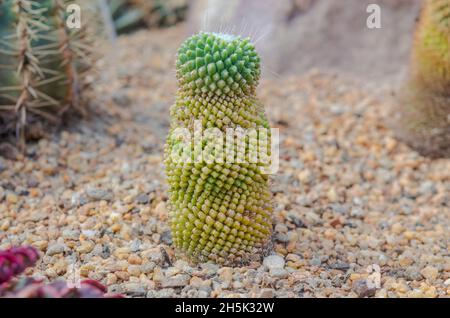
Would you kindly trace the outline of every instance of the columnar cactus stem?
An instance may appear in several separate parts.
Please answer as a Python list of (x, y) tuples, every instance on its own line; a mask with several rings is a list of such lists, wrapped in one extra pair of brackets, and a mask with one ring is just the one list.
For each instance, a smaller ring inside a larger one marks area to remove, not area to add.
[(414, 43), (411, 64), (410, 77), (400, 92), (397, 102), (399, 109), (396, 119), (399, 124), (399, 136), (414, 148), (423, 154), (435, 157), (450, 156), (450, 0), (426, 0), (417, 29)]
[(177, 129), (185, 129), (187, 135), (196, 135), (196, 125), (203, 129), (212, 129), (223, 136), (231, 129), (269, 129), (263, 106), (255, 98), (255, 91), (260, 75), (260, 59), (249, 40), (225, 34), (209, 33), (201, 33), (191, 37), (184, 42), (179, 50), (176, 67), (179, 89), (175, 103), (171, 109), (171, 128), (167, 141), (165, 152), (166, 173), (169, 186), (169, 204), (171, 225), (174, 243), (179, 251), (195, 262), (211, 260), (223, 264), (239, 264), (259, 257), (269, 246), (272, 228), (271, 219), (271, 194), (268, 187), (268, 176), (262, 172), (268, 163), (236, 160), (238, 156), (249, 152), (253, 145), (248, 141), (236, 146), (236, 152), (222, 162), (218, 155), (212, 160), (195, 160), (195, 154), (213, 148), (217, 149), (217, 139), (204, 138), (199, 144), (194, 140), (194, 149), (185, 161), (175, 160), (173, 154), (179, 151), (182, 137), (176, 133)]

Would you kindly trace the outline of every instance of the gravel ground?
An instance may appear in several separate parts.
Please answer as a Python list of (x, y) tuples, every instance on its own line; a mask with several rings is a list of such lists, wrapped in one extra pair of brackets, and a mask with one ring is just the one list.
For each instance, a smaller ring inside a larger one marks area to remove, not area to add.
[(120, 40), (115, 56), (118, 70), (107, 69), (102, 73), (103, 81), (95, 87), (91, 119), (76, 120), (60, 130), (46, 132), (46, 137), (29, 147), (27, 156), (14, 161), (0, 157), (0, 249), (11, 245), (30, 244), (38, 248), (43, 256), (38, 266), (28, 273), (51, 280), (61, 277), (71, 279), (75, 274), (100, 280), (113, 292), (121, 292), (134, 297), (418, 297), (445, 297), (450, 295), (450, 161), (425, 159), (396, 141), (384, 124), (388, 113), (387, 106), (350, 80), (333, 75), (313, 72), (303, 76), (264, 81), (259, 89), (259, 96), (266, 106), (273, 126), (281, 129), (280, 170), (273, 178), (274, 203), (274, 254), (243, 268), (220, 267), (213, 264), (190, 265), (184, 261), (175, 259), (167, 220), (166, 193), (162, 160), (162, 149), (168, 126), (168, 111), (176, 90), (173, 61), (183, 33), (180, 28), (157, 32), (141, 32)]

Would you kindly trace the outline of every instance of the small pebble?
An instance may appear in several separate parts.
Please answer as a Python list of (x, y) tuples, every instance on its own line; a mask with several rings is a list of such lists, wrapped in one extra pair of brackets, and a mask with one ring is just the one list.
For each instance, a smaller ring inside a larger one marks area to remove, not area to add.
[(271, 255), (264, 258), (263, 264), (266, 268), (270, 270), (275, 269), (280, 269), (284, 268), (285, 264), (285, 262), (284, 258), (278, 255)]

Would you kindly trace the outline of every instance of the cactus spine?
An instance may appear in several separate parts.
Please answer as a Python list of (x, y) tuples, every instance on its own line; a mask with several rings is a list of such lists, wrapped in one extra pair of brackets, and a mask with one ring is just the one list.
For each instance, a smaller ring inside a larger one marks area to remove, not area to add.
[(9, 131), (15, 125), (23, 147), (25, 136), (25, 128), (29, 122), (28, 117), (36, 115), (57, 122), (61, 114), (71, 107), (81, 110), (79, 102), (81, 89), (84, 84), (84, 80), (94, 61), (97, 56), (94, 52), (95, 31), (89, 19), (88, 1), (78, 1), (82, 6), (82, 20), (80, 29), (70, 29), (66, 24), (67, 13), (66, 6), (72, 2), (65, 0), (44, 0), (39, 2), (27, 0), (5, 0), (0, 2), (0, 114), (4, 122), (3, 130)]
[(399, 124), (399, 136), (414, 148), (423, 154), (435, 157), (450, 156), (450, 0), (426, 0), (424, 5), (419, 23), (417, 27), (413, 48), (410, 73), (410, 77), (400, 92), (397, 103), (399, 110), (396, 117)]
[[(175, 161), (172, 155), (180, 146), (180, 136), (175, 133), (178, 128), (185, 128), (188, 134), (195, 135), (196, 122), (204, 129), (213, 129), (224, 134), (229, 129), (269, 129), (263, 106), (255, 98), (255, 91), (260, 75), (260, 59), (249, 40), (225, 34), (201, 33), (186, 40), (179, 50), (176, 68), (179, 87), (175, 103), (171, 109), (171, 129), (168, 136), (165, 151), (166, 174), (169, 186), (169, 205), (171, 226), (174, 242), (178, 250), (194, 262), (210, 260), (222, 264), (241, 264), (259, 256), (269, 246), (272, 228), (271, 221), (271, 194), (268, 187), (268, 176), (262, 173), (265, 163), (240, 162), (195, 160)], [(216, 139), (205, 138), (200, 144), (201, 150), (205, 151), (215, 146)], [(236, 147), (238, 153), (248, 152), (251, 146), (249, 142)], [(194, 144), (194, 151), (188, 155), (190, 160), (197, 151)]]

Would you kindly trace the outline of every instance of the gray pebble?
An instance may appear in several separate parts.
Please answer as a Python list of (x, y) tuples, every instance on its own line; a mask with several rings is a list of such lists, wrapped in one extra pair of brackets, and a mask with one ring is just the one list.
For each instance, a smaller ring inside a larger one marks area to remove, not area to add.
[(166, 289), (162, 289), (157, 293), (157, 297), (162, 298), (173, 298), (177, 295), (176, 294), (174, 290), (169, 288), (164, 288)]
[(88, 197), (94, 200), (104, 200), (109, 201), (113, 199), (112, 193), (104, 189), (96, 187), (89, 186), (86, 190), (86, 193)]
[(134, 253), (135, 253), (141, 250), (141, 246), (142, 242), (140, 240), (136, 239), (132, 241), (130, 245), (130, 251)]
[(270, 270), (275, 269), (280, 269), (284, 268), (285, 264), (285, 262), (284, 258), (278, 255), (271, 255), (264, 258), (263, 264), (266, 268)]
[(321, 265), (322, 261), (320, 258), (314, 258), (310, 260), (309, 263), (312, 267), (313, 266), (319, 267)]
[(270, 275), (276, 278), (284, 278), (288, 277), (288, 271), (283, 268), (272, 268), (269, 273), (270, 273)]
[(330, 265), (330, 268), (338, 270), (347, 271), (350, 267), (351, 266), (348, 263), (344, 262), (337, 261), (339, 262), (335, 262)]
[(161, 286), (164, 288), (175, 287), (183, 287), (189, 284), (190, 276), (191, 275), (183, 274), (179, 274), (172, 277), (166, 279), (161, 282)]
[(146, 295), (146, 291), (142, 284), (141, 283), (137, 283), (131, 282), (130, 283), (126, 283), (122, 286), (125, 293), (130, 296), (137, 297), (142, 297)]
[(49, 246), (46, 253), (48, 256), (52, 256), (58, 254), (63, 253), (65, 249), (65, 245), (64, 244), (56, 243), (54, 244)]
[(367, 297), (371, 297), (375, 296), (376, 292), (376, 288), (369, 286), (368, 282), (366, 280), (362, 279), (363, 280), (358, 280), (353, 283), (352, 289), (358, 296), (362, 298)]
[(141, 266), (141, 270), (144, 274), (148, 274), (152, 273), (154, 269), (156, 266), (157, 265), (153, 262), (150, 262), (146, 263), (142, 265)]
[(65, 239), (74, 240), (78, 240), (80, 235), (80, 231), (76, 230), (66, 229), (62, 231), (62, 237)]
[(139, 194), (136, 198), (137, 203), (142, 204), (147, 204), (150, 200), (150, 198), (148, 194), (142, 193), (144, 194)]

